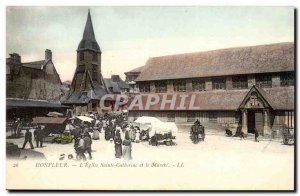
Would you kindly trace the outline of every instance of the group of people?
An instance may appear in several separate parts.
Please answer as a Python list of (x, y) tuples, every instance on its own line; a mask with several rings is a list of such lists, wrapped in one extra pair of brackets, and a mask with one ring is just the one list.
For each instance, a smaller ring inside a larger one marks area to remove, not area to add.
[(105, 138), (107, 141), (114, 142), (115, 148), (115, 157), (118, 158), (122, 158), (122, 157), (126, 160), (131, 160), (132, 158), (131, 154), (132, 152), (132, 146), (131, 142), (134, 141), (130, 135), (130, 128), (132, 125), (127, 123), (126, 117), (122, 115), (105, 115), (102, 119), (102, 128), (105, 132)]
[[(33, 136), (34, 134), (34, 139), (36, 142), (36, 148), (42, 148), (43, 146), (43, 142), (44, 136), (43, 127), (39, 125), (35, 125), (34, 127), (35, 127), (34, 133)], [(22, 148), (23, 149), (25, 149), (26, 144), (29, 143), (31, 148), (31, 149), (35, 149), (34, 148), (32, 141), (32, 134), (29, 130), (29, 128), (26, 128), (25, 136), (24, 138), (24, 142)]]
[(81, 122), (80, 126), (75, 124), (77, 123), (71, 122), (68, 125), (68, 126), (72, 125), (73, 129), (72, 128), (71, 133), (74, 137), (74, 147), (76, 154), (77, 159), (81, 159), (86, 160), (85, 152), (89, 154), (89, 159), (93, 159), (91, 154), (92, 150), (92, 140), (100, 140), (100, 133), (104, 132), (104, 136), (105, 140), (110, 141), (108, 142), (114, 143), (115, 151), (115, 158), (122, 158), (122, 157), (126, 160), (132, 159), (131, 155), (132, 147), (131, 142), (133, 141), (138, 142), (137, 135), (139, 138), (139, 134), (135, 134), (135, 140), (130, 136), (131, 131), (127, 128), (131, 126), (127, 122), (125, 117), (123, 114), (115, 115), (117, 114), (112, 115), (106, 114), (103, 116), (93, 116), (94, 121), (90, 122)]

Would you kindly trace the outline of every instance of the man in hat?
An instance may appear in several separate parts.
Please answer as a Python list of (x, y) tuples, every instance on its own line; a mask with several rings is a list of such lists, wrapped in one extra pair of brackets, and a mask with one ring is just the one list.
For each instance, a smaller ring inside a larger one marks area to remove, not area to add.
[(260, 142), (258, 140), (259, 134), (257, 129), (255, 128), (254, 127), (255, 140), (255, 142)]
[(40, 147), (42, 147), (43, 139), (41, 127), (37, 125), (35, 130), (34, 133), (34, 138), (36, 142), (36, 146), (38, 149), (40, 143)]
[(84, 154), (85, 150), (85, 147), (84, 134), (81, 134), (79, 140), (78, 138), (78, 143), (75, 148), (77, 155), (77, 159), (81, 159), (86, 160), (86, 158)]
[(25, 149), (25, 147), (28, 141), (30, 143), (31, 149), (34, 149), (32, 142), (32, 134), (29, 130), (28, 127), (26, 130), (24, 143), (22, 149)]
[(20, 118), (17, 118), (15, 122), (14, 120), (13, 127), (13, 132), (12, 136), (17, 137), (21, 136), (20, 135), (20, 130), (19, 132), (20, 128), (19, 129), (20, 125)]
[(91, 147), (92, 141), (90, 136), (88, 132), (87, 131), (84, 135), (84, 143), (86, 152), (89, 154), (89, 159), (92, 159), (91, 150), (92, 152)]

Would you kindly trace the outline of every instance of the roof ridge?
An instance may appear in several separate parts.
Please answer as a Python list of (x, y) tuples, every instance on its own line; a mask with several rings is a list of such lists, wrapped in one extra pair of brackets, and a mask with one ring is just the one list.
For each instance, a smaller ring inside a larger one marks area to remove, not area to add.
[(45, 62), (45, 60), (40, 60), (36, 61), (28, 62), (24, 62), (21, 64), (28, 64), (40, 62)]
[(153, 59), (167, 57), (173, 57), (177, 56), (192, 55), (202, 53), (210, 52), (221, 51), (229, 50), (240, 49), (253, 48), (266, 46), (279, 45), (290, 44), (294, 44), (294, 42), (281, 42), (277, 43), (263, 44), (258, 45), (244, 46), (240, 46), (224, 48), (215, 49), (211, 50), (207, 50), (194, 52), (181, 53), (175, 54), (165, 55), (161, 56), (151, 57), (148, 59)]

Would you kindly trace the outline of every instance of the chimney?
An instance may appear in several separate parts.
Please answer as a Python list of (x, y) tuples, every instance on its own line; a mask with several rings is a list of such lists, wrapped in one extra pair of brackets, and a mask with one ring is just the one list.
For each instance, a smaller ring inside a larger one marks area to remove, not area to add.
[(45, 59), (46, 61), (50, 59), (51, 61), (52, 59), (52, 54), (51, 50), (47, 49), (45, 51)]
[(10, 59), (12, 63), (20, 64), (21, 62), (21, 58), (19, 54), (15, 53), (11, 54), (10, 55)]

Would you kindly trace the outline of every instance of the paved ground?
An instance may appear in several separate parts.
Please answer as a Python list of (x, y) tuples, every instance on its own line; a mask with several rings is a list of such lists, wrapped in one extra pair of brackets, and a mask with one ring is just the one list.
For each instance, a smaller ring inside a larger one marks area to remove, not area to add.
[[(241, 140), (239, 138), (227, 137), (221, 134), (213, 134), (207, 133), (205, 141), (198, 144), (192, 144), (189, 138), (189, 134), (186, 132), (179, 131), (175, 146), (150, 146), (147, 142), (137, 143), (133, 143), (132, 152), (133, 160), (127, 163), (140, 163), (144, 162), (153, 163), (167, 163), (174, 165), (183, 163), (184, 167), (181, 173), (178, 169), (174, 170), (170, 167), (170, 171), (178, 172), (183, 179), (190, 179), (197, 180), (197, 186), (203, 189), (260, 189), (264, 188), (271, 189), (293, 189), (294, 145), (287, 146), (278, 141), (271, 141), (267, 140), (254, 143), (253, 139)], [(114, 144), (104, 140), (104, 136), (102, 132), (98, 141), (93, 141), (92, 147), (93, 151), (93, 162), (123, 162), (123, 160), (114, 158)], [(73, 144), (54, 144), (46, 143), (44, 148), (35, 148), (34, 151), (43, 153), (48, 161), (58, 161), (61, 154), (74, 154)], [(21, 147), (23, 142), (23, 138), (18, 139), (7, 139)], [(166, 179), (172, 188), (178, 182), (168, 176)], [(21, 156), (27, 156), (29, 160), (32, 158), (30, 151), (23, 151)], [(195, 182), (191, 183), (185, 188), (195, 188)], [(153, 188), (157, 188), (154, 182)], [(173, 175), (178, 177), (178, 175), (172, 174)]]

